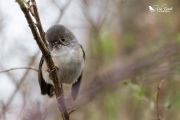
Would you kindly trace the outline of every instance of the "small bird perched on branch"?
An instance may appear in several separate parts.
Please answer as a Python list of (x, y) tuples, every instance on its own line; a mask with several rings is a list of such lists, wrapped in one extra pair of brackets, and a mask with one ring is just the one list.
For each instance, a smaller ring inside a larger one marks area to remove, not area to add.
[[(46, 39), (48, 42), (48, 46), (53, 60), (57, 68), (57, 72), (58, 78), (60, 84), (72, 84), (71, 90), (71, 94), (74, 100), (76, 99), (79, 89), (82, 77), (83, 70), (84, 66), (85, 57), (85, 53), (82, 46), (78, 43), (78, 41), (72, 32), (62, 25), (54, 25), (48, 29), (45, 35), (46, 35)], [(39, 64), (39, 73), (38, 77), (41, 91), (42, 95), (46, 95), (47, 94), (51, 98), (54, 94), (53, 82), (52, 81), (49, 77), (49, 72), (47, 68), (46, 62), (44, 62), (44, 58), (42, 57)]]

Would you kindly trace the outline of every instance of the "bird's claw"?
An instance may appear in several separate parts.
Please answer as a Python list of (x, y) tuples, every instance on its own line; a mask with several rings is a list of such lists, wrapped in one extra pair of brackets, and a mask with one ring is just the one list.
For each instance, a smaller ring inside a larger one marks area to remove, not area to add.
[(58, 71), (60, 69), (56, 66), (51, 70), (48, 68), (46, 68), (46, 72), (47, 70), (50, 74), (51, 73), (54, 71)]
[(54, 98), (56, 95), (54, 91), (53, 92), (51, 95), (51, 98)]

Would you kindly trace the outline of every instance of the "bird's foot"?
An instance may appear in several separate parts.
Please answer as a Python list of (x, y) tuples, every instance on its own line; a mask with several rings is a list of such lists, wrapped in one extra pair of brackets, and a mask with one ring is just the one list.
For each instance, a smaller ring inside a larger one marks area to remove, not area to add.
[(50, 73), (52, 73), (54, 71), (58, 71), (60, 69), (56, 66), (51, 70), (48, 68), (46, 68), (46, 71)]
[(50, 98), (54, 98), (56, 95), (54, 90), (50, 95)]

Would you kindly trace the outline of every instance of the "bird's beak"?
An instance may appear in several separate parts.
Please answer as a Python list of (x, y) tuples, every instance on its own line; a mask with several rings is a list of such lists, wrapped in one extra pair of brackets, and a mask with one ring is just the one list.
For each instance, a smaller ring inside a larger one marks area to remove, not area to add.
[(53, 43), (52, 44), (53, 49), (54, 48), (58, 46), (59, 42), (57, 41)]
[(57, 41), (53, 43), (52, 44), (52, 48), (54, 48), (58, 46), (60, 43), (60, 45), (64, 45), (65, 47), (65, 44), (61, 41)]

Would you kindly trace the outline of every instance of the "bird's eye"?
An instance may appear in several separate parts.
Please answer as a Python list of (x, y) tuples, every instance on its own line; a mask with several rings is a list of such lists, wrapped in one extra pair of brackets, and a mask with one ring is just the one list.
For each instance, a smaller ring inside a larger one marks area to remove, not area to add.
[(65, 37), (63, 37), (65, 36), (61, 37), (61, 39), (64, 43), (65, 40)]

